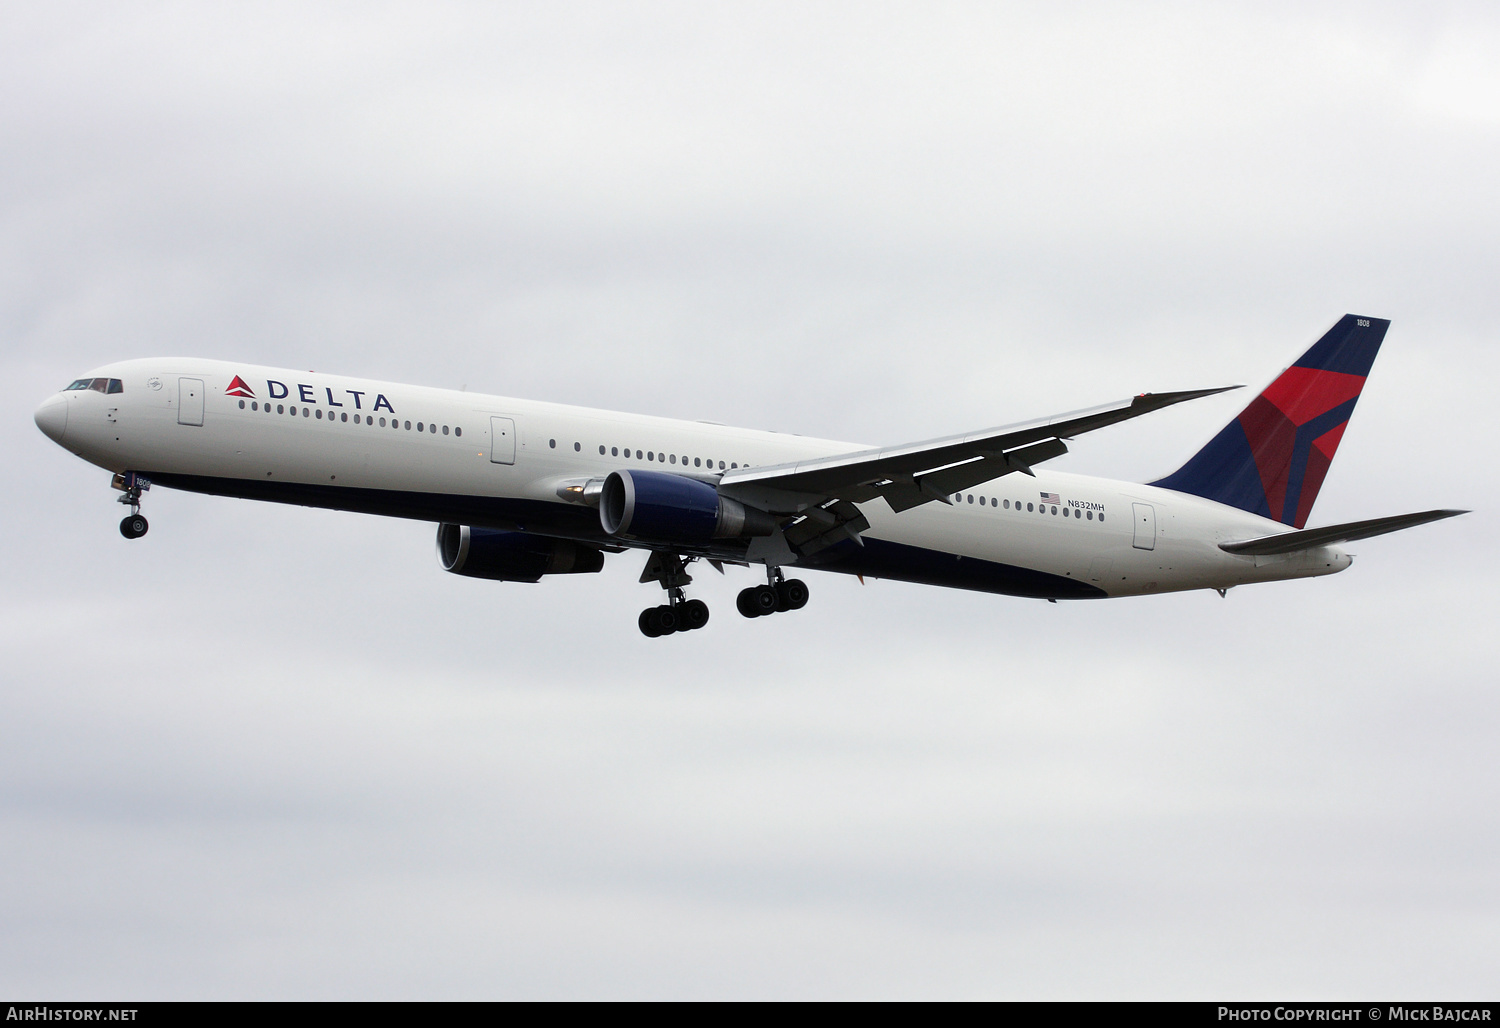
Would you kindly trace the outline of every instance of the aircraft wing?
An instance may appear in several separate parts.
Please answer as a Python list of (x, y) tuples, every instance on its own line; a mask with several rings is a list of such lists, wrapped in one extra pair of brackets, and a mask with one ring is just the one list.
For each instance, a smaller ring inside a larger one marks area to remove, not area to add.
[(1320, 528), (1289, 532), (1239, 542), (1219, 544), (1221, 549), (1233, 554), (1263, 556), (1289, 553), (1320, 546), (1360, 540), (1451, 517), (1469, 513), (1465, 510), (1442, 509), (1387, 517)]
[(1031, 475), (1030, 466), (1067, 453), (1066, 439), (1144, 415), (1171, 405), (1237, 388), (1233, 387), (1143, 394), (1128, 400), (1029, 422), (891, 448), (873, 449), (779, 465), (733, 470), (720, 479), (720, 492), (775, 513), (798, 513), (834, 500), (860, 503), (883, 497), (895, 513), (932, 501), (950, 503), (949, 495), (1017, 471)]

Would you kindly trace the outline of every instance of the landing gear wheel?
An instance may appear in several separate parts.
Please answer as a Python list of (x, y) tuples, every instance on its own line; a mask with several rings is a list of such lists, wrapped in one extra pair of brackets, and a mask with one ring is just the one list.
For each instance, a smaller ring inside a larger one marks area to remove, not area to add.
[(752, 588), (749, 603), (756, 612), (757, 616), (763, 616), (778, 612), (779, 598), (776, 589), (768, 584)]
[(132, 514), (125, 517), (120, 523), (119, 529), (123, 537), (132, 540), (143, 536), (147, 533), (149, 526), (146, 518), (139, 514)]
[(754, 607), (753, 599), (754, 587), (739, 591), (736, 600), (736, 607), (740, 614), (747, 618), (754, 618), (759, 616), (759, 611)]
[(656, 612), (656, 608), (648, 608), (640, 613), (638, 620), (638, 626), (641, 632), (649, 638), (656, 638), (662, 634), (659, 627), (655, 623), (653, 616)]
[(706, 603), (701, 600), (691, 600), (681, 605), (677, 612), (680, 623), (680, 630), (685, 631), (697, 630), (705, 626), (709, 620), (710, 612)]
[(808, 587), (802, 580), (792, 579), (777, 584), (776, 589), (778, 597), (778, 611), (787, 611), (800, 609), (808, 603), (809, 593)]
[(651, 609), (650, 613), (653, 625), (657, 628), (660, 635), (669, 635), (679, 630), (680, 625), (677, 613), (670, 605), (662, 605)]

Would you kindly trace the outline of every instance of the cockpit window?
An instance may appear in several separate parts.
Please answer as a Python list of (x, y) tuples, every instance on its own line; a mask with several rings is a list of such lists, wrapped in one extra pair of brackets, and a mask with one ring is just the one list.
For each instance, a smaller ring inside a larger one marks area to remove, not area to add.
[(123, 380), (103, 378), (77, 379), (63, 391), (91, 390), (109, 394), (123, 393)]

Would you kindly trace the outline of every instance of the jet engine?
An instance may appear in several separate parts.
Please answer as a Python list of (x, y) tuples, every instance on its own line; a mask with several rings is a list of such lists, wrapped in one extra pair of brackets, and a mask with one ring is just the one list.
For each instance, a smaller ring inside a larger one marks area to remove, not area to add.
[(703, 543), (715, 539), (770, 535), (777, 526), (771, 515), (719, 494), (713, 485), (685, 476), (659, 472), (622, 470), (613, 472), (605, 479), (600, 495), (599, 509), (602, 528), (612, 536), (626, 536), (674, 543)]
[(598, 549), (568, 541), (535, 536), (525, 533), (447, 524), (440, 524), (437, 535), (438, 556), (445, 571), (466, 576), (500, 581), (537, 582), (543, 575), (600, 572), (603, 566), (604, 554)]

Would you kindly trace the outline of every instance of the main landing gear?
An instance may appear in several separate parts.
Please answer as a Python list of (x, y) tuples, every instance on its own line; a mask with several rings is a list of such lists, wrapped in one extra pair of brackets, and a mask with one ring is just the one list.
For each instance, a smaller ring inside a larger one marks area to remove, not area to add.
[(117, 500), (122, 504), (129, 505), (131, 513), (120, 522), (119, 529), (123, 537), (130, 541), (145, 536), (149, 528), (148, 520), (140, 513), (140, 502), (142, 493), (150, 488), (149, 480), (132, 472), (115, 475), (112, 486), (123, 491), (123, 495)]
[[(671, 553), (652, 553), (641, 576), (641, 582), (657, 581), (667, 592), (669, 603), (643, 610), (638, 617), (638, 626), (644, 635), (652, 638), (703, 628), (709, 620), (709, 608), (702, 600), (686, 600), (683, 590), (692, 580), (681, 557)], [(737, 608), (747, 619), (802, 608), (808, 602), (809, 590), (805, 583), (796, 579), (786, 580), (779, 568), (767, 568), (767, 584), (742, 590), (737, 597)]]
[(797, 579), (785, 580), (780, 568), (768, 569), (768, 584), (745, 589), (739, 593), (736, 602), (737, 608), (744, 617), (753, 618), (802, 608), (809, 600), (809, 589), (803, 581)]
[(699, 629), (707, 624), (710, 614), (707, 604), (700, 600), (687, 600), (682, 588), (693, 581), (679, 555), (670, 553), (653, 553), (641, 577), (641, 582), (656, 581), (668, 592), (668, 603), (642, 611), (637, 621), (642, 634), (652, 638)]

